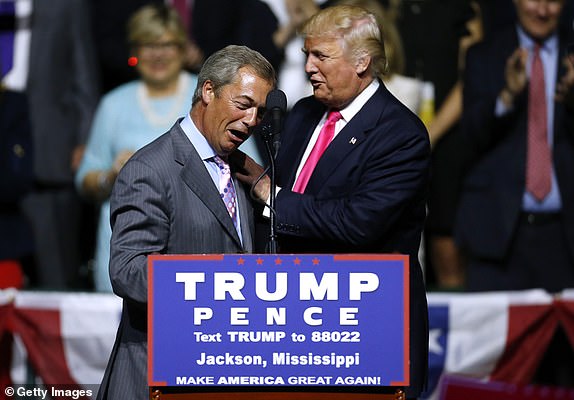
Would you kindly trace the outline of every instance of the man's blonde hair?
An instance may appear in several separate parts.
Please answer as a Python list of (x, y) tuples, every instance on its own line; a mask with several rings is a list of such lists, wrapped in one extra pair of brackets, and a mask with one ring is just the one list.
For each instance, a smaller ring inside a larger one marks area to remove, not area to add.
[(371, 57), (370, 68), (374, 77), (381, 77), (385, 74), (387, 67), (387, 61), (381, 32), (376, 19), (374, 15), (361, 7), (346, 5), (338, 5), (323, 9), (310, 18), (303, 26), (300, 33), (304, 37), (328, 37), (341, 40), (345, 55), (353, 61), (357, 61), (367, 55)]

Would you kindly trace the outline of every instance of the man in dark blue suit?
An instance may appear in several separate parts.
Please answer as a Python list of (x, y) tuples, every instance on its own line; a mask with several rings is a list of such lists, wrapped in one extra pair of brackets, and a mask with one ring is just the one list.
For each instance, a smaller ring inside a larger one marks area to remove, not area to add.
[[(337, 6), (323, 9), (308, 21), (302, 31), (305, 39), (304, 49), (307, 59), (305, 68), (315, 95), (303, 99), (295, 105), (286, 120), (277, 161), (277, 181), (280, 188), (276, 200), (276, 214), (280, 251), (287, 253), (400, 253), (410, 255), (410, 368), (410, 385), (407, 389), (407, 398), (417, 398), (425, 384), (428, 340), (427, 311), (424, 283), (418, 257), (421, 231), (424, 223), (428, 180), (430, 147), (427, 132), (422, 122), (390, 93), (379, 78), (385, 72), (386, 60), (382, 38), (374, 16), (359, 7)], [(267, 199), (270, 189), (267, 179), (256, 186), (255, 191), (260, 199)], [(321, 155), (316, 154), (321, 143), (328, 146)], [(330, 130), (331, 137), (325, 141), (323, 136)], [(337, 115), (335, 123), (331, 115)]]
[[(468, 51), (464, 82), (463, 132), (474, 155), (473, 165), (465, 181), (457, 220), (456, 237), (468, 258), (467, 285), (468, 290), (513, 290), (540, 288), (555, 292), (574, 285), (574, 109), (573, 100), (574, 66), (566, 53), (568, 43), (572, 43), (572, 27), (566, 33), (559, 32), (559, 22), (565, 0), (515, 0), (518, 22)], [(542, 182), (537, 188), (530, 182)]]

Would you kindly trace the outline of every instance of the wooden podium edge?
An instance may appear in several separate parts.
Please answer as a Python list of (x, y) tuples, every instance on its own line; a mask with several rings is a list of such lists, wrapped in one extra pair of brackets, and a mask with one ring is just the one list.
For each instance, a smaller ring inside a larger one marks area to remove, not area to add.
[[(217, 392), (187, 392), (167, 393), (164, 387), (164, 392), (159, 388), (150, 387), (150, 400), (405, 400), (406, 396), (403, 388), (395, 388), (394, 393), (382, 393), (320, 392), (314, 391), (304, 392), (288, 391), (280, 392), (255, 392), (251, 391), (239, 392), (231, 392), (227, 391)], [(392, 388), (385, 388), (392, 391)]]

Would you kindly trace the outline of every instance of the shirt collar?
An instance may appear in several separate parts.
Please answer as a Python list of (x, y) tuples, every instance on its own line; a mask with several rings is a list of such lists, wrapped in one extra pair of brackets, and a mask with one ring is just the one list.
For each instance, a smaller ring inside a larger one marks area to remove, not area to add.
[(195, 125), (189, 113), (183, 119), (180, 123), (180, 125), (186, 135), (200, 156), (203, 161), (213, 158), (216, 154), (216, 153)]
[[(519, 24), (517, 30), (518, 38), (520, 47), (526, 48), (529, 52), (533, 50), (535, 46), (536, 42), (530, 35), (529, 36)], [(557, 50), (558, 46), (558, 34), (554, 33), (541, 43), (540, 42), (540, 46), (541, 50), (546, 51), (553, 51)]]
[(343, 109), (339, 110), (344, 120), (347, 122), (358, 113), (365, 104), (374, 94), (380, 86), (378, 79), (374, 79), (352, 102)]

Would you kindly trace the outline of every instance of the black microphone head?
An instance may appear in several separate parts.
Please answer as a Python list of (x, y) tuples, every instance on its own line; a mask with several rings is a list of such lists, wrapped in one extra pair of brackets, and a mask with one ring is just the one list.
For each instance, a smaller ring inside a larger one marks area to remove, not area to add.
[(278, 89), (274, 89), (267, 94), (266, 101), (266, 109), (269, 110), (278, 109), (285, 113), (287, 106), (287, 101), (286, 96), (284, 92)]
[(255, 125), (253, 132), (261, 136), (264, 140), (268, 140), (279, 133), (281, 129), (283, 116), (286, 112), (287, 104), (286, 96), (284, 92), (275, 88), (267, 94), (266, 101), (266, 107), (267, 111), (262, 120), (256, 127)]

